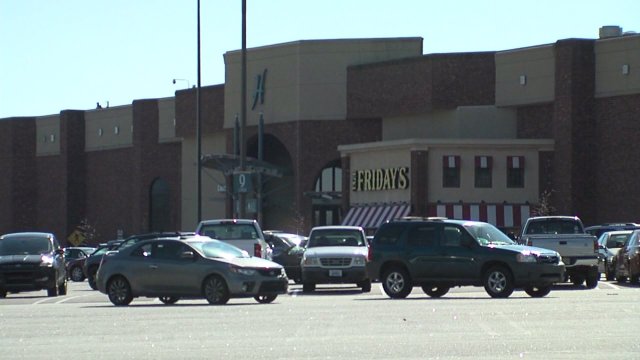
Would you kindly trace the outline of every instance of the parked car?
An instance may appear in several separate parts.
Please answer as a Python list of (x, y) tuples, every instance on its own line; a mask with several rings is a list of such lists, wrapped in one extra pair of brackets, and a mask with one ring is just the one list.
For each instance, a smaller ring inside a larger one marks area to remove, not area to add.
[(95, 280), (95, 274), (96, 274), (103, 256), (105, 254), (109, 251), (116, 249), (124, 240), (112, 240), (105, 243), (99, 245), (95, 252), (85, 259), (83, 265), (83, 273), (86, 278), (91, 289), (97, 290), (97, 286)]
[(267, 243), (272, 249), (272, 260), (284, 267), (287, 277), (297, 283), (301, 283), (301, 262), (305, 249), (299, 245), (307, 237), (294, 234), (280, 232), (264, 231), (264, 236)]
[(15, 293), (25, 291), (47, 290), (47, 295), (51, 297), (66, 294), (67, 290), (66, 270), (64, 264), (64, 252), (55, 236), (51, 233), (35, 232), (24, 232), (7, 234), (0, 236), (0, 298), (5, 298), (8, 292)]
[(575, 216), (538, 216), (528, 218), (522, 228), (519, 240), (520, 244), (555, 250), (560, 254), (565, 265), (567, 278), (575, 285), (581, 285), (586, 282), (587, 288), (596, 288), (601, 275), (598, 270), (598, 245), (597, 238), (593, 235), (586, 233), (580, 219)]
[(364, 292), (369, 292), (371, 288), (371, 280), (367, 274), (366, 267), (368, 251), (368, 245), (365, 234), (362, 228), (357, 226), (318, 226), (311, 229), (308, 243), (301, 264), (301, 278), (303, 285), (303, 292), (311, 292), (315, 290), (317, 284), (354, 283)]
[(88, 257), (97, 249), (93, 247), (65, 247), (64, 250), (64, 254), (66, 271), (68, 279), (77, 282), (84, 281), (85, 279), (83, 268), (84, 263), (87, 257)]
[(620, 231), (609, 231), (602, 233), (598, 240), (599, 252), (599, 272), (605, 274), (607, 280), (612, 281), (615, 277), (615, 263), (614, 259), (620, 248), (622, 248), (627, 242), (633, 232), (632, 230), (622, 230)]
[(614, 266), (615, 270), (614, 274), (616, 281), (621, 282), (628, 280), (632, 283), (637, 283), (640, 278), (640, 230), (634, 230), (632, 234), (623, 246), (617, 253), (615, 257), (615, 262)]
[(109, 296), (110, 301), (117, 306), (127, 305), (136, 297), (158, 297), (164, 304), (173, 304), (182, 298), (204, 298), (211, 304), (226, 304), (230, 298), (245, 297), (254, 297), (259, 303), (271, 303), (281, 294), (287, 293), (288, 281), (282, 266), (274, 262), (249, 255), (244, 251), (236, 247), (220, 241), (201, 236), (195, 236), (181, 240), (163, 239), (144, 240), (117, 252), (111, 252), (104, 256), (97, 275), (98, 289)]
[(604, 232), (614, 231), (629, 230), (633, 230), (640, 229), (640, 224), (634, 223), (605, 223), (597, 225), (590, 226), (585, 228), (585, 232), (589, 234), (593, 235), (599, 238)]
[(522, 288), (531, 297), (542, 297), (548, 295), (554, 283), (562, 282), (564, 278), (565, 268), (560, 256), (556, 251), (517, 244), (501, 231), (491, 224), (475, 221), (434, 219), (425, 218), (421, 219), (399, 219), (382, 224), (375, 235), (367, 268), (370, 278), (379, 278), (385, 293), (392, 298), (405, 298), (410, 294), (414, 286), (420, 286), (425, 293), (431, 297), (442, 297), (454, 286), (484, 286), (486, 292), (493, 298), (505, 298), (510, 296), (516, 288)]
[(196, 234), (206, 236), (228, 243), (241, 249), (254, 256), (270, 260), (272, 257), (272, 251), (266, 242), (262, 231), (257, 221), (253, 219), (217, 219), (213, 220), (206, 220), (199, 223), (196, 229)]

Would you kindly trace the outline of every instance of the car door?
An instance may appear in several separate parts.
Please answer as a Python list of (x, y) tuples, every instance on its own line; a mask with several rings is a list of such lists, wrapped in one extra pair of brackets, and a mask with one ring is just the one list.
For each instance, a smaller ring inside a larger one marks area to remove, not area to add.
[[(200, 277), (198, 274), (197, 263), (198, 259), (195, 251), (185, 244), (180, 241), (174, 240), (160, 240), (154, 243), (153, 250), (153, 259), (152, 270), (150, 273), (149, 287), (153, 292), (158, 294), (185, 295), (189, 294), (194, 295), (199, 291)], [(191, 252), (193, 256), (184, 257), (185, 252)]]
[(454, 224), (442, 224), (442, 234), (438, 249), (439, 258), (438, 261), (442, 279), (458, 282), (471, 282), (477, 279), (480, 275), (480, 266), (477, 260), (477, 254), (474, 244), (476, 243), (463, 227)]
[(628, 269), (628, 259), (633, 242), (637, 242), (638, 235), (638, 231), (634, 231), (634, 232), (625, 243), (623, 247), (619, 250), (616, 256), (616, 272), (615, 270), (616, 277), (623, 276), (629, 276)]
[(438, 265), (440, 256), (437, 251), (439, 239), (441, 233), (438, 224), (432, 223), (427, 223), (423, 224), (417, 224), (411, 227), (407, 233), (406, 238), (407, 263), (411, 275), (415, 281), (419, 281), (437, 278), (441, 275)]

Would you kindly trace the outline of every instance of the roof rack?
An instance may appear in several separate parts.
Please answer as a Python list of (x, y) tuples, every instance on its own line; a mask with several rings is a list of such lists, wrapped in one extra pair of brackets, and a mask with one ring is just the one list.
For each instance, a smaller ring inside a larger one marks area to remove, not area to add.
[(448, 218), (446, 217), (430, 217), (410, 216), (406, 216), (398, 218), (392, 220), (401, 221), (439, 221), (448, 220)]

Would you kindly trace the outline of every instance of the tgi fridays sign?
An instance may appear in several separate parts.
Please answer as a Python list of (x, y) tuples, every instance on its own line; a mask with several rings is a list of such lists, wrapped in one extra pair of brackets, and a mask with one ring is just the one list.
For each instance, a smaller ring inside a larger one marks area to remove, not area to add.
[(377, 191), (403, 189), (407, 189), (409, 186), (409, 167), (395, 167), (392, 168), (357, 170), (352, 172), (352, 178), (351, 185), (352, 191)]

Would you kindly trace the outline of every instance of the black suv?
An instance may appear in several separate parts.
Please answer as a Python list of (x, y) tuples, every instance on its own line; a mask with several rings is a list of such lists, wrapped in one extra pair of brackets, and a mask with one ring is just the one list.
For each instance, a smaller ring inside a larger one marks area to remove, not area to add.
[(5, 298), (8, 292), (34, 291), (46, 289), (48, 296), (66, 295), (67, 290), (66, 271), (64, 261), (64, 252), (55, 236), (50, 233), (30, 232), (7, 234), (0, 236), (0, 298)]
[(553, 250), (518, 245), (497, 228), (487, 223), (474, 221), (422, 218), (406, 218), (388, 222), (382, 225), (376, 233), (370, 249), (370, 261), (366, 267), (371, 279), (380, 279), (385, 293), (392, 298), (405, 298), (410, 294), (414, 286), (421, 286), (424, 292), (431, 297), (442, 297), (454, 286), (483, 286), (490, 296), (496, 298), (505, 298), (510, 296), (515, 288), (523, 288), (531, 297), (544, 297), (550, 292), (552, 284), (562, 282), (564, 278), (565, 269), (559, 254)]

